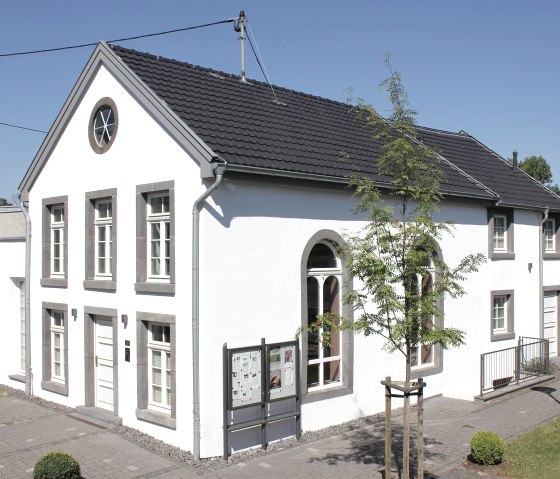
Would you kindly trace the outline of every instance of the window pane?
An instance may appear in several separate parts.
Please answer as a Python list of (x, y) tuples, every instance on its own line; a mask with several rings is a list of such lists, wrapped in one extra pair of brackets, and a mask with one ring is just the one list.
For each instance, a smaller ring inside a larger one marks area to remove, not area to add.
[[(340, 310), (339, 291), (339, 284), (337, 278), (331, 275), (323, 284), (323, 313), (332, 313), (339, 314)], [(323, 348), (323, 356), (326, 357), (335, 356), (340, 354), (340, 332), (331, 335), (330, 344)]]
[(152, 337), (153, 341), (160, 342), (163, 340), (163, 326), (155, 324), (153, 324), (152, 327)]
[[(312, 325), (316, 322), (319, 311), (319, 288), (316, 278), (310, 277), (307, 280), (307, 295), (308, 317), (308, 326)], [(307, 337), (308, 355), (308, 359), (317, 359), (319, 356), (319, 336), (318, 332), (308, 332)]]
[(307, 370), (307, 383), (308, 387), (318, 386), (319, 384), (319, 364), (311, 364), (313, 365), (308, 365)]
[(151, 226), (151, 236), (153, 240), (159, 240), (160, 238), (160, 224), (159, 222), (157, 223), (152, 223)]
[(153, 386), (152, 389), (152, 391), (153, 401), (160, 404), (162, 399), (161, 388), (157, 386)]
[(165, 213), (169, 213), (170, 209), (169, 204), (169, 196), (164, 196), (162, 199), (162, 212)]
[(422, 353), (421, 354), (421, 360), (422, 364), (428, 364), (433, 362), (433, 347), (431, 346), (427, 346), (423, 345), (421, 349)]
[(340, 361), (339, 360), (327, 362), (323, 364), (324, 370), (324, 383), (327, 384), (340, 381)]
[(162, 197), (160, 196), (154, 196), (150, 198), (151, 212), (151, 214), (158, 214), (162, 213)]
[(312, 249), (308, 259), (307, 265), (307, 269), (318, 268), (337, 268), (336, 258), (331, 248), (325, 244), (321, 243), (317, 243)]
[(161, 368), (161, 352), (159, 351), (152, 351), (152, 364), (154, 368)]

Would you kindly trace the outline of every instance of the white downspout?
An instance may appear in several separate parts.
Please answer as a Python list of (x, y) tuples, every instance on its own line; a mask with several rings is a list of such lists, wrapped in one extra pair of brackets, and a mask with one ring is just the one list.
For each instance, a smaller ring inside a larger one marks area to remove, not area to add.
[(26, 221), (26, 241), (25, 264), (25, 316), (24, 320), (25, 328), (25, 395), (31, 395), (32, 376), (31, 365), (31, 338), (30, 315), (30, 268), (31, 246), (31, 220), (27, 209), (28, 207), (28, 202), (23, 202), (20, 197), (20, 204), (21, 210), (25, 217)]
[(544, 213), (544, 217), (540, 223), (539, 238), (539, 324), (539, 337), (542, 338), (544, 337), (544, 294), (543, 290), (544, 282), (544, 275), (543, 271), (544, 267), (544, 263), (543, 259), (544, 253), (543, 251), (544, 247), (544, 239), (543, 224), (547, 221), (549, 214), (549, 207), (547, 206), (543, 213)]
[(200, 388), (199, 341), (199, 243), (199, 232), (200, 212), (206, 199), (219, 187), (222, 182), (226, 169), (226, 162), (214, 164), (215, 182), (194, 202), (192, 212), (192, 229), (193, 233), (192, 240), (192, 356), (193, 378), (193, 454), (195, 462), (200, 460), (200, 439), (201, 435), (200, 416)]

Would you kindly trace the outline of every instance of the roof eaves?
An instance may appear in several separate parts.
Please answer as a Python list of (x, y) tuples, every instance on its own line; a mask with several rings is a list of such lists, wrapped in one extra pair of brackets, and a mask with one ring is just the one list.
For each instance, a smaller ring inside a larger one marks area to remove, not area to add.
[[(269, 168), (259, 167), (244, 165), (239, 165), (228, 163), (227, 171), (230, 172), (252, 174), (267, 176), (278, 177), (324, 182), (344, 184), (348, 184), (350, 181), (348, 177), (335, 176), (280, 170)], [(496, 201), (497, 199), (496, 195), (486, 189), (489, 193), (488, 195), (472, 193), (465, 193), (454, 190), (450, 190), (442, 192), (445, 196), (456, 196), (456, 197)], [(389, 183), (376, 181), (375, 185), (381, 189), (388, 190), (392, 188)]]

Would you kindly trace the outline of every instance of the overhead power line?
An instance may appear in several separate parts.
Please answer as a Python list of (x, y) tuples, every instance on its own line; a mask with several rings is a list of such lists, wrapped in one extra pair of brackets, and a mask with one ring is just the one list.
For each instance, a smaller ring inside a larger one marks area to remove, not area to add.
[(46, 131), (25, 127), (7, 123), (1, 122), (0, 121), (0, 125), (14, 128), (31, 131), (45, 134), (48, 132)]
[[(122, 42), (139, 39), (169, 34), (202, 28), (221, 24), (234, 22), (236, 18), (231, 18), (215, 22), (203, 24), (187, 27), (164, 31), (162, 32), (152, 33), (116, 39), (105, 41), (108, 43)], [(98, 42), (93, 42), (91, 43), (79, 44), (75, 45), (53, 48), (28, 51), (7, 53), (0, 54), (0, 57), (6, 57), (27, 55), (43, 53), (66, 50), (89, 47), (97, 45)]]

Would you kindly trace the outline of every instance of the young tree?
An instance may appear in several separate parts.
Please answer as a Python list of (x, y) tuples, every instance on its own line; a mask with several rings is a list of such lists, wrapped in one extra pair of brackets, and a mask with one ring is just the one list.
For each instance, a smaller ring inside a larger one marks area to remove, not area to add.
[[(436, 221), (434, 217), (443, 198), (440, 187), (442, 171), (437, 153), (423, 145), (415, 128), (415, 111), (411, 109), (399, 73), (393, 69), (388, 56), (384, 62), (391, 75), (379, 85), (387, 92), (393, 108), (388, 119), (382, 118), (373, 107), (362, 104), (355, 107), (359, 121), (364, 121), (373, 132), (373, 140), (382, 142), (378, 164), (381, 175), (389, 179), (389, 186), (382, 194), (371, 178), (356, 176), (350, 180), (359, 201), (354, 211), (368, 219), (366, 226), (357, 234), (345, 235), (346, 245), (339, 251), (348, 264), (350, 276), (356, 279), (354, 290), (347, 291), (344, 302), (352, 305), (358, 316), (353, 323), (331, 312), (318, 317), (316, 323), (308, 329), (322, 331), (322, 341), (329, 343), (331, 332), (340, 329), (351, 329), (367, 336), (375, 334), (385, 338), (384, 349), (390, 352), (400, 351), (405, 359), (405, 387), (410, 384), (413, 355), (419, 355), (422, 347), (429, 348), (439, 345), (444, 349), (464, 345), (464, 333), (459, 329), (441, 326), (438, 299), (446, 296), (454, 299), (466, 293), (461, 283), (485, 261), (484, 254), (469, 254), (452, 268), (441, 259), (438, 245), (445, 236), (452, 234), (453, 226), (448, 222)], [(405, 422), (404, 473), (408, 478), (408, 399), (405, 398)], [(437, 273), (433, 279), (431, 273), (434, 269)]]

